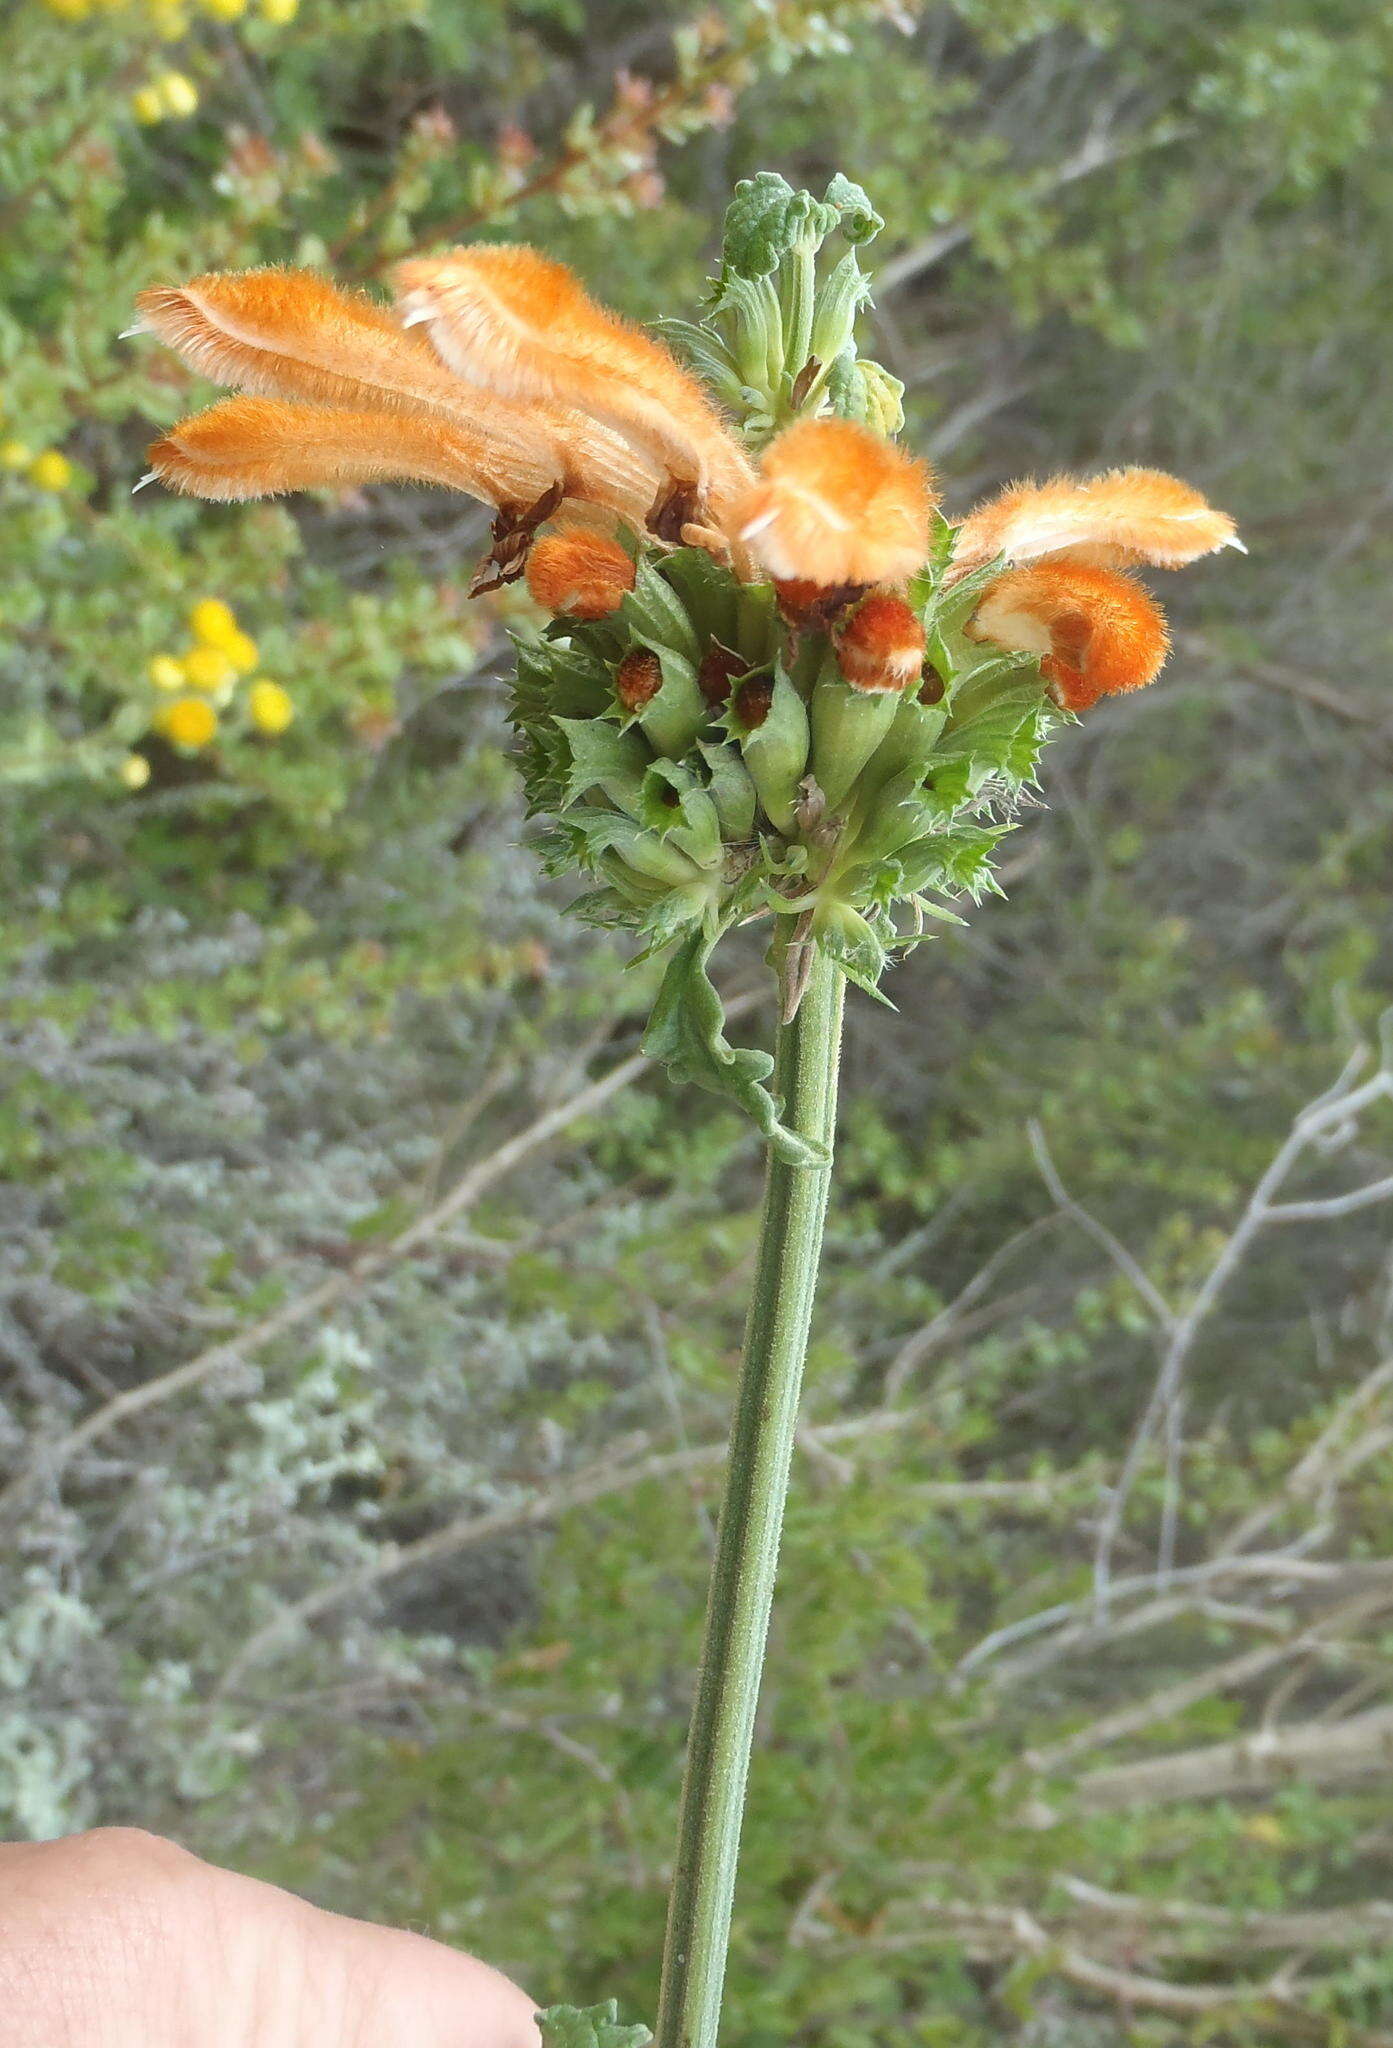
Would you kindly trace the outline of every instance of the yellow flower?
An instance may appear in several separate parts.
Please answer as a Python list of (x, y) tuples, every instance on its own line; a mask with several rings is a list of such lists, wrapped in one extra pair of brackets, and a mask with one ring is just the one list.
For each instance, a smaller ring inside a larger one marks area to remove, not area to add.
[(47, 449), (36, 456), (29, 465), (27, 473), (30, 482), (38, 488), (51, 493), (60, 493), (68, 488), (73, 479), (73, 466), (67, 457), (57, 449)]
[(149, 678), (154, 687), (162, 691), (172, 693), (184, 689), (185, 679), (183, 664), (170, 654), (158, 654), (149, 662), (148, 671)]
[(295, 708), (289, 693), (279, 684), (266, 678), (261, 678), (251, 685), (248, 695), (248, 710), (253, 724), (262, 732), (271, 736), (278, 736), (288, 728), (295, 716)]
[(200, 600), (192, 607), (189, 617), (190, 628), (196, 640), (204, 645), (227, 651), (229, 642), (240, 631), (232, 608), (223, 599), (209, 597)]
[(1287, 1845), (1289, 1838), (1287, 1830), (1278, 1816), (1270, 1812), (1261, 1812), (1251, 1816), (1243, 1825), (1241, 1832), (1250, 1840), (1264, 1847), (1276, 1850)]
[(137, 122), (143, 125), (154, 125), (163, 119), (165, 111), (161, 96), (155, 85), (147, 85), (132, 92), (130, 100), (131, 110)]
[(294, 19), (298, 11), (299, 0), (260, 0), (260, 12), (266, 21), (277, 26), (287, 25)]
[(142, 754), (133, 752), (127, 755), (121, 764), (119, 772), (121, 780), (128, 789), (135, 791), (142, 789), (150, 780), (151, 768), (148, 759)]
[(176, 700), (162, 712), (158, 727), (172, 743), (183, 748), (196, 750), (207, 746), (216, 736), (219, 724), (217, 712), (204, 697), (186, 696)]
[(90, 11), (91, 0), (45, 0), (45, 4), (51, 13), (66, 21), (78, 21), (86, 18)]
[(17, 439), (8, 439), (0, 444), (0, 467), (15, 471), (24, 469), (32, 459), (32, 452), (28, 445)]
[(249, 675), (256, 669), (259, 659), (259, 649), (254, 639), (244, 631), (239, 630), (230, 636), (222, 646), (223, 651), (239, 675)]
[(195, 689), (211, 695), (223, 690), (235, 680), (237, 670), (225, 651), (219, 648), (201, 645), (191, 650), (183, 659), (182, 666), (185, 681)]
[(225, 22), (230, 22), (239, 18), (246, 10), (247, 0), (200, 0), (202, 10), (215, 19)]
[(187, 33), (188, 25), (187, 16), (182, 7), (167, 0), (153, 0), (148, 9), (149, 18), (156, 34), (161, 40), (170, 41), (179, 39)]
[(173, 118), (186, 118), (195, 112), (199, 104), (198, 90), (191, 79), (181, 72), (171, 70), (162, 74), (155, 80), (153, 89), (158, 95), (164, 112)]

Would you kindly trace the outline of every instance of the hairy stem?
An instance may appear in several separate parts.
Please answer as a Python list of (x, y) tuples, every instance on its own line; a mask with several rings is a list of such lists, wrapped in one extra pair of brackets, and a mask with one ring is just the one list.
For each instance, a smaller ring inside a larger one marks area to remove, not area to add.
[(769, 1159), (757, 1269), (728, 1456), (726, 1484), (709, 1593), (701, 1669), (691, 1725), (656, 2031), (656, 2048), (714, 2048), (717, 2035), (747, 1777), (831, 1171), (844, 976), (820, 951), (814, 958), (797, 1015), (779, 1028), (775, 1082), (787, 1126), (828, 1149), (829, 1165), (809, 1169)]

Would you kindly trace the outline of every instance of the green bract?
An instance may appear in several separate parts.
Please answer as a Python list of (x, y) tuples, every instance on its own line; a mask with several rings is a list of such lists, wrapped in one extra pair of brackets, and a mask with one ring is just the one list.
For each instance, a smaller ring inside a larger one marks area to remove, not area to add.
[[(772, 582), (743, 582), (704, 551), (637, 539), (636, 586), (612, 616), (594, 623), (557, 622), (520, 648), (514, 709), (530, 810), (548, 821), (541, 845), (551, 871), (584, 870), (596, 884), (575, 906), (591, 922), (633, 930), (648, 955), (672, 949), (644, 1043), (675, 1075), (734, 1098), (786, 1157), (808, 1163), (808, 1147), (781, 1126), (766, 1055), (730, 1047), (708, 961), (731, 927), (795, 915), (799, 943), (781, 963), (786, 1015), (796, 1004), (808, 946), (822, 948), (862, 987), (874, 992), (893, 949), (922, 937), (927, 920), (953, 919), (952, 899), (992, 887), (991, 860), (1053, 716), (1035, 660), (982, 646), (963, 631), (994, 566), (950, 583), (951, 530), (941, 525), (931, 556), (905, 597), (923, 627), (927, 662), (900, 690), (856, 689), (841, 673), (834, 634), (819, 613), (784, 612)], [(693, 363), (707, 372), (757, 443), (780, 411), (841, 412), (887, 433), (898, 420), (898, 386), (877, 365), (856, 359), (853, 328), (868, 291), (851, 251), (818, 283), (816, 251), (832, 231), (863, 242), (880, 226), (863, 193), (838, 177), (821, 203), (765, 173), (741, 186), (728, 214), (722, 270), (705, 324), (679, 329)], [(614, 687), (621, 662), (641, 650), (657, 686), (637, 708), (622, 705)]]

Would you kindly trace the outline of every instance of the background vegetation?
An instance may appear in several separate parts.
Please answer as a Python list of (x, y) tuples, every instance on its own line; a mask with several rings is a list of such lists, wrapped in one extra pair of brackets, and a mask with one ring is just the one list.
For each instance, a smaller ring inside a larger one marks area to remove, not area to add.
[[(7, 1467), (0, 1636), (0, 1813), (13, 1833), (133, 1818), (356, 1912), (408, 1920), (490, 1954), (545, 2000), (610, 1995), (651, 2013), (686, 1712), (759, 1177), (752, 1134), (713, 1100), (674, 1095), (631, 1056), (645, 992), (619, 944), (569, 927), (525, 849), (502, 717), (503, 611), (462, 601), (482, 522), (468, 506), (405, 492), (226, 510), (130, 496), (150, 434), (191, 404), (184, 372), (122, 331), (138, 288), (210, 268), (291, 259), (370, 281), (401, 251), (479, 232), (537, 239), (639, 317), (696, 299), (729, 184), (766, 164), (809, 184), (844, 166), (886, 213), (874, 351), (907, 381), (912, 438), (941, 467), (953, 510), (1013, 473), (1138, 459), (1175, 467), (1238, 516), (1252, 548), (1176, 584), (1177, 656), (1157, 688), (1101, 710), (1051, 751), (1049, 795), (1015, 838), (1010, 895), (897, 970), (894, 1012), (854, 1003), (843, 1161), (755, 1782), (733, 1964), (731, 2041), (843, 2048), (1392, 2042), (1393, 1396), (1387, 1209), (1340, 1198), (1387, 1173), (1393, 1130), (1375, 1053), (1364, 1097), (1292, 1128), (1389, 1003), (1393, 710), (1387, 697), (1393, 167), (1386, 149), (1393, 29), (1373, 0), (1120, 4), (762, 0), (699, 16), (619, 1), (5, 0), (0, 21), (0, 1456)], [(250, 635), (205, 744), (179, 746), (169, 668), (210, 596)], [(753, 951), (731, 986), (763, 988)]]

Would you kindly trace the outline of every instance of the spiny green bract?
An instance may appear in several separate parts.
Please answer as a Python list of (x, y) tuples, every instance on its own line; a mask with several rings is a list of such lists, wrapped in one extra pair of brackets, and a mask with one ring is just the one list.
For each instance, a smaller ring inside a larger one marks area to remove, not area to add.
[[(711, 1026), (675, 1060), (667, 1031), (650, 1033), (650, 1047), (691, 1079), (735, 1096), (774, 1140), (801, 1156), (801, 1147), (779, 1128), (762, 1080), (725, 1046), (705, 967), (713, 946), (734, 924), (796, 916), (799, 936), (831, 953), (854, 982), (874, 991), (893, 948), (922, 937), (926, 920), (954, 920), (951, 898), (992, 888), (991, 857), (1034, 765), (1051, 715), (1035, 661), (987, 650), (963, 634), (980, 578), (943, 588), (943, 548), (908, 594), (924, 630), (930, 663), (900, 691), (858, 691), (844, 680), (830, 636), (782, 618), (772, 583), (742, 584), (697, 549), (639, 561), (635, 589), (609, 620), (553, 627), (548, 638), (520, 647), (514, 711), (530, 808), (548, 819), (542, 850), (554, 873), (580, 868), (597, 881), (576, 907), (590, 921), (637, 932), (647, 955), (679, 942), (654, 1017), (694, 1002)], [(627, 710), (614, 689), (620, 663), (638, 650), (655, 656), (660, 683), (647, 702)]]

